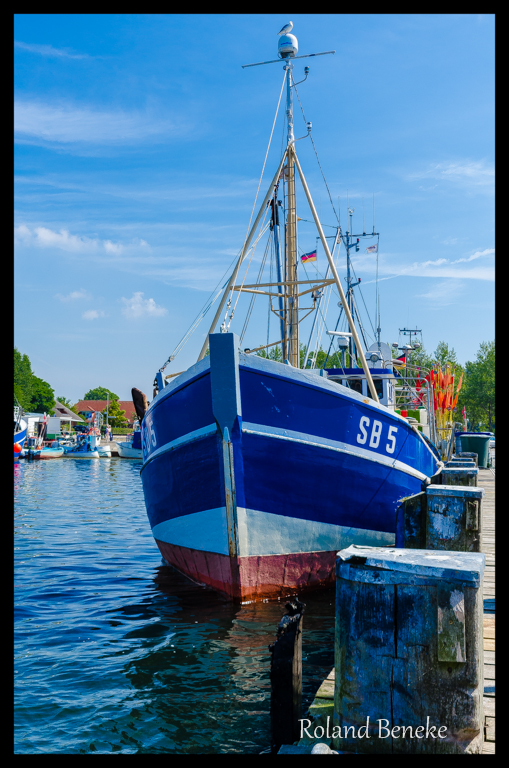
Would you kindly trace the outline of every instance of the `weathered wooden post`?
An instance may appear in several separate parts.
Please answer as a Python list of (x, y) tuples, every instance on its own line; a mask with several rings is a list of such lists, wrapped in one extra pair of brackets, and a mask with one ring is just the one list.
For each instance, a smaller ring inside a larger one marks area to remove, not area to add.
[(440, 475), (441, 479), (441, 484), (459, 486), (468, 486), (473, 487), (477, 486), (478, 467), (470, 467), (466, 468), (462, 467), (444, 467), (441, 471)]
[(271, 668), (270, 672), (271, 686), (271, 753), (275, 755), (283, 744), (292, 744), (300, 738), (300, 725), (299, 721), (302, 717), (302, 624), (305, 605), (296, 598), (285, 604), (287, 611), (278, 625), (276, 641), (269, 646), (271, 653)]
[(473, 452), (458, 452), (456, 457), (463, 459), (473, 459), (476, 467), (478, 466), (478, 454)]
[(429, 485), (426, 490), (427, 503), (426, 524), (426, 549), (437, 549), (453, 551), (474, 552), (479, 552), (481, 548), (481, 533), (482, 523), (481, 506), (485, 488), (461, 486), (441, 485)]
[(397, 512), (396, 533), (396, 547), (408, 549), (440, 549), (454, 551), (476, 552), (481, 550), (482, 513), (482, 499), (484, 495), (484, 489), (465, 485), (458, 486), (441, 484), (430, 484), (424, 492), (403, 499)]
[(352, 546), (338, 553), (336, 572), (335, 702), (332, 734), (334, 749), (359, 753), (388, 754), (398, 753), (445, 754), (481, 753), (483, 741), (483, 616), (482, 584), (485, 554)]
[(396, 547), (400, 548), (421, 549), (426, 549), (426, 515), (427, 511), (426, 498), (426, 493), (425, 491), (403, 499), (400, 506), (397, 511), (396, 528)]
[(455, 468), (453, 467), (462, 468), (475, 468), (475, 462), (471, 459), (452, 458), (452, 459), (445, 463), (445, 467), (450, 468)]

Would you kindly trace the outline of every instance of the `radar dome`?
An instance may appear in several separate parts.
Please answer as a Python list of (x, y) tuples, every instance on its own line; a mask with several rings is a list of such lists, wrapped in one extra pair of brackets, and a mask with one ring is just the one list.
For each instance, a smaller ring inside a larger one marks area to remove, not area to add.
[(278, 55), (283, 59), (290, 58), (296, 56), (298, 52), (298, 43), (297, 39), (294, 35), (290, 34), (286, 34), (280, 36), (278, 44)]

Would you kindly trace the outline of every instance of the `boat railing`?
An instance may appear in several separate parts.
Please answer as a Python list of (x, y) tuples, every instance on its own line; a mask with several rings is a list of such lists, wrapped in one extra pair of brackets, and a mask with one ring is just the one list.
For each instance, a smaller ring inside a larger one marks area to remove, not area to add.
[[(395, 404), (397, 408), (404, 409), (413, 410), (417, 407), (424, 406), (427, 412), (427, 419), (430, 432), (430, 439), (437, 447), (440, 438), (438, 432), (434, 407), (433, 386), (428, 379), (420, 377), (429, 375), (429, 369), (409, 363), (405, 365), (405, 372), (398, 372), (398, 376), (397, 380), (399, 384), (395, 386)], [(388, 360), (384, 362), (384, 367), (401, 363), (401, 361)], [(417, 390), (416, 380), (419, 376), (421, 391)]]

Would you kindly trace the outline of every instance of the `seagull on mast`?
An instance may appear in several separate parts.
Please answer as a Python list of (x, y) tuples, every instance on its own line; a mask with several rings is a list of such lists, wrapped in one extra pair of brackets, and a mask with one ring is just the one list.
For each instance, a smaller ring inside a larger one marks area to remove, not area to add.
[(278, 34), (279, 36), (290, 33), (293, 28), (293, 23), (291, 20), (289, 23), (284, 25)]

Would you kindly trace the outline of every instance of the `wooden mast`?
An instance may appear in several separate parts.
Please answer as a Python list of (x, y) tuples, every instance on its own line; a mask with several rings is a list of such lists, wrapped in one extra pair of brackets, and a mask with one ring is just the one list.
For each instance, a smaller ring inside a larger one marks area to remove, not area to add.
[(300, 368), (299, 338), (298, 297), (299, 288), (298, 281), (297, 217), (296, 212), (295, 177), (293, 113), (292, 84), (292, 75), (293, 65), (289, 60), (286, 65), (287, 77), (287, 120), (288, 124), (287, 141), (287, 162), (286, 167), (287, 189), (287, 213), (285, 259), (285, 278), (287, 282), (285, 303), (286, 307), (285, 318), (286, 359), (294, 367)]

